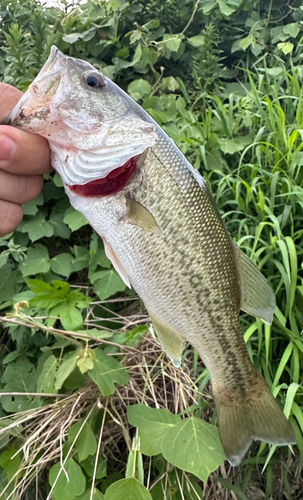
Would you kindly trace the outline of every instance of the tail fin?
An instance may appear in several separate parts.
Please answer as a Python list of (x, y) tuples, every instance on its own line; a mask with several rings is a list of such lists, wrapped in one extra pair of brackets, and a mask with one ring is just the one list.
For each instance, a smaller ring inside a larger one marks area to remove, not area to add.
[(273, 445), (287, 445), (296, 443), (296, 439), (291, 426), (269, 390), (264, 380), (260, 378), (257, 382), (262, 382), (262, 391), (258, 398), (251, 397), (251, 399), (240, 402), (237, 404), (229, 404), (223, 403), (218, 396), (214, 395), (218, 417), (219, 432), (222, 445), (228, 460), (234, 466), (239, 465), (247, 451), (253, 440), (261, 440)]

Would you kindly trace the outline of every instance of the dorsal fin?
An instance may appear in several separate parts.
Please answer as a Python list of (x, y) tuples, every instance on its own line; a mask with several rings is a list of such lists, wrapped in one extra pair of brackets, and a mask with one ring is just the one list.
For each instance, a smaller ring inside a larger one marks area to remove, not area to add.
[(276, 305), (274, 294), (270, 286), (265, 278), (249, 257), (245, 255), (235, 242), (234, 244), (240, 281), (241, 291), (241, 310), (263, 320), (267, 324), (271, 325)]

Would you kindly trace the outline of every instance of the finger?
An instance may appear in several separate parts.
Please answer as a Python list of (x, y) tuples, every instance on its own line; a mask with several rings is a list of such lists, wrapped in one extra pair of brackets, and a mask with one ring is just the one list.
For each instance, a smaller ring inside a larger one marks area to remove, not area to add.
[(52, 170), (50, 162), (50, 150), (47, 140), (39, 135), (28, 133), (16, 128), (4, 125), (0, 125), (0, 169), (12, 172), (18, 174), (34, 175), (48, 173)]
[(0, 124), (5, 119), (23, 95), (21, 91), (9, 85), (4, 83), (0, 83), (0, 100), (1, 104), (0, 113)]
[(0, 237), (4, 236), (4, 235), (8, 234), (16, 229), (22, 220), (23, 216), (23, 212), (21, 206), (18, 204), (13, 203), (1, 200), (0, 201)]
[(2, 200), (20, 204), (23, 204), (28, 202), (37, 197), (42, 189), (43, 183), (43, 175), (33, 175), (29, 176), (25, 175), (20, 175), (9, 173), (5, 171), (0, 171), (0, 200)]

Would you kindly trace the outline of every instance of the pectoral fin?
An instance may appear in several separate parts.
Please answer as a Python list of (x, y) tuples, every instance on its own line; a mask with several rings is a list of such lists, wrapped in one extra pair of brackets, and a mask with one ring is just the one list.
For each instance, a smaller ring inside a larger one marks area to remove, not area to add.
[(153, 325), (161, 343), (163, 349), (172, 362), (175, 367), (179, 367), (181, 363), (181, 357), (183, 349), (183, 340), (181, 336), (170, 327), (158, 318), (152, 313), (148, 311)]
[(130, 280), (124, 267), (111, 246), (104, 238), (102, 238), (103, 240), (105, 252), (107, 257), (112, 263), (115, 270), (117, 271), (121, 278), (128, 287), (131, 288)]
[(274, 294), (270, 286), (255, 264), (243, 253), (239, 247), (235, 244), (236, 255), (240, 280), (241, 292), (241, 310), (261, 319), (267, 324), (271, 325), (276, 306)]
[(127, 214), (124, 220), (127, 220), (128, 222), (137, 226), (148, 232), (155, 234), (163, 238), (163, 234), (154, 217), (145, 207), (138, 202), (130, 198), (126, 198)]

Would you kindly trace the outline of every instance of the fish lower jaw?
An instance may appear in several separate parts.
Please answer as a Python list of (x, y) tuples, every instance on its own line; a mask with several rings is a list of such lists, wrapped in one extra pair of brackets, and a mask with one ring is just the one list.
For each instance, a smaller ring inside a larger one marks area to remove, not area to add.
[(87, 183), (82, 185), (67, 185), (72, 192), (83, 197), (100, 197), (109, 196), (122, 190), (130, 180), (136, 169), (138, 162), (138, 157), (132, 157), (125, 164), (111, 171), (107, 176)]

